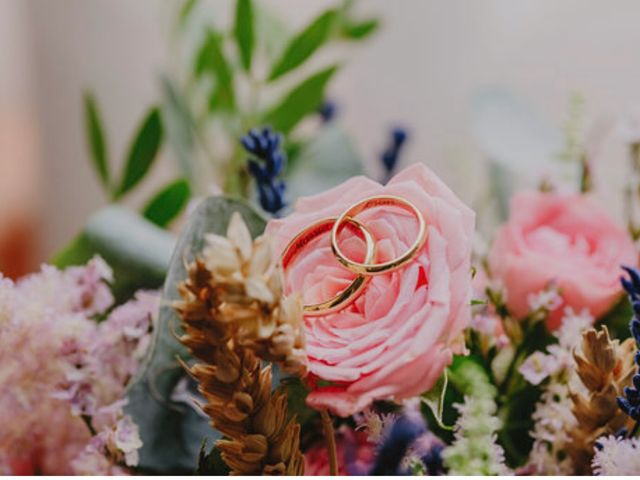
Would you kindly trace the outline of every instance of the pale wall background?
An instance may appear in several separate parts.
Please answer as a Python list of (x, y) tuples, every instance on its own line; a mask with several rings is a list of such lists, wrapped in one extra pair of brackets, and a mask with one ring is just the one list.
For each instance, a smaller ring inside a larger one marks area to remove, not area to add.
[[(385, 26), (375, 38), (352, 52), (351, 59), (333, 86), (331, 96), (341, 103), (341, 119), (372, 163), (385, 143), (389, 126), (402, 123), (411, 130), (411, 139), (404, 160), (426, 161), (467, 200), (472, 201), (483, 157), (470, 131), (470, 100), (479, 89), (493, 85), (505, 85), (532, 104), (548, 122), (560, 124), (565, 116), (570, 95), (578, 90), (586, 99), (588, 121), (635, 111), (640, 104), (640, 27), (640, 2), (632, 0), (601, 1), (569, 0), (366, 0), (359, 2), (359, 11), (381, 15)], [(37, 210), (41, 221), (42, 259), (64, 244), (82, 225), (87, 215), (105, 201), (88, 164), (82, 124), (81, 94), (86, 87), (97, 92), (108, 128), (111, 153), (121, 158), (128, 139), (144, 109), (157, 98), (157, 74), (170, 63), (167, 26), (177, 3), (166, 0), (0, 0), (0, 126), (19, 120), (27, 142), (35, 147), (22, 155), (19, 166), (41, 172)], [(283, 13), (294, 27), (300, 26), (329, 2), (321, 0), (260, 0)], [(231, 1), (209, 1), (217, 15), (227, 19)], [(0, 141), (0, 156), (16, 158), (8, 143)], [(158, 178), (171, 174), (167, 170), (153, 173)], [(24, 195), (33, 198), (25, 183)]]

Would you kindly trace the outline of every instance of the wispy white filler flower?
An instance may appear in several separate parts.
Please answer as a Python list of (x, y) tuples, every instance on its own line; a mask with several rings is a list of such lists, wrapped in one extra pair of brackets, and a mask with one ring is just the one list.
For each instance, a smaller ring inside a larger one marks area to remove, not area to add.
[[(584, 388), (577, 379), (573, 368), (572, 351), (581, 339), (582, 331), (591, 326), (593, 319), (586, 310), (577, 315), (572, 309), (567, 308), (561, 326), (555, 333), (559, 343), (547, 348), (547, 354), (540, 353), (534, 354), (525, 361), (520, 370), (526, 380), (533, 384), (538, 384), (548, 376), (550, 379), (533, 414), (534, 428), (531, 433), (534, 443), (529, 458), (530, 464), (534, 466), (537, 474), (558, 475), (569, 475), (574, 473), (573, 466), (563, 448), (569, 440), (567, 432), (576, 424), (576, 419), (571, 411), (570, 390), (577, 392)], [(539, 368), (542, 372), (538, 375), (528, 369), (535, 370), (537, 362), (541, 362)]]
[(503, 423), (496, 416), (497, 406), (494, 399), (496, 394), (495, 388), (489, 382), (482, 368), (474, 364), (469, 364), (460, 373), (466, 383), (464, 403), (456, 405), (460, 415), (456, 423), (455, 432), (455, 439), (452, 445), (444, 449), (442, 455), (449, 475), (507, 475), (511, 473), (504, 463), (504, 452), (501, 446), (497, 444), (497, 437), (496, 433)]
[(613, 436), (599, 438), (598, 443), (601, 448), (596, 448), (596, 452), (592, 462), (593, 472), (596, 475), (611, 476), (630, 476), (640, 474), (640, 439), (636, 438), (628, 439), (620, 439)]

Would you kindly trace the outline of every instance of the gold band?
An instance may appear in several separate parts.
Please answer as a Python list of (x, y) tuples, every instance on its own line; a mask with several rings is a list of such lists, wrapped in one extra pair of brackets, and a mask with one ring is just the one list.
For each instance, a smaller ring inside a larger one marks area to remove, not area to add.
[[(360, 295), (366, 284), (370, 281), (370, 277), (359, 274), (347, 288), (329, 300), (320, 303), (303, 306), (305, 315), (310, 316), (323, 316), (345, 308), (349, 305)], [(284, 249), (281, 258), (282, 267), (284, 272), (297, 254), (314, 239), (323, 234), (331, 231), (337, 219), (335, 217), (321, 220), (311, 225), (295, 236)], [(375, 242), (369, 231), (359, 222), (351, 218), (345, 218), (341, 221), (346, 227), (354, 231), (359, 237), (363, 238), (366, 244), (365, 262), (371, 262), (375, 255)]]
[[(332, 251), (342, 265), (354, 273), (367, 276), (384, 274), (398, 269), (413, 259), (424, 245), (426, 240), (426, 224), (423, 216), (416, 206), (407, 200), (397, 196), (387, 195), (380, 195), (367, 198), (354, 204), (341, 214), (333, 225), (331, 236)], [(414, 215), (418, 222), (418, 235), (414, 242), (405, 253), (393, 260), (373, 265), (368, 259), (362, 263), (356, 262), (346, 257), (339, 247), (338, 242), (338, 234), (347, 222), (353, 221), (355, 216), (366, 210), (383, 206), (391, 206), (401, 208), (408, 211)]]

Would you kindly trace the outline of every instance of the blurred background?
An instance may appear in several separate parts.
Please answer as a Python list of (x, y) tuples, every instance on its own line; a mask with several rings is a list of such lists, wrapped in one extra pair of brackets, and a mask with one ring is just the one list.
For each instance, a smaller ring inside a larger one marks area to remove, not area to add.
[[(365, 0), (353, 6), (359, 16), (379, 18), (381, 28), (363, 43), (335, 45), (327, 54), (343, 64), (326, 91), (335, 106), (337, 120), (352, 139), (370, 176), (380, 178), (380, 156), (394, 127), (403, 127), (409, 133), (400, 164), (418, 161), (427, 163), (466, 201), (481, 209), (483, 190), (491, 180), (488, 158), (513, 168), (525, 183), (549, 166), (549, 158), (565, 148), (567, 129), (578, 136), (602, 173), (595, 189), (604, 196), (625, 176), (622, 169), (614, 167), (628, 161), (626, 144), (636, 135), (634, 116), (640, 105), (640, 61), (636, 48), (640, 41), (640, 3), (634, 0), (596, 1), (572, 0), (487, 0), (480, 2), (468, 0)], [(114, 165), (122, 164), (131, 136), (148, 107), (161, 97), (161, 77), (183, 70), (192, 28), (176, 34), (176, 20), (185, 2), (163, 0), (0, 0), (0, 268), (11, 276), (30, 270), (64, 246), (83, 226), (88, 216), (108, 201), (90, 161), (84, 125), (83, 94), (90, 89), (97, 99)], [(283, 28), (296, 32), (335, 1), (313, 0), (259, 0), (255, 1), (283, 21)], [(150, 192), (175, 175), (176, 165), (168, 148), (163, 148), (145, 183), (122, 202), (137, 206)], [(233, 20), (233, 1), (199, 1), (190, 15), (226, 28)]]

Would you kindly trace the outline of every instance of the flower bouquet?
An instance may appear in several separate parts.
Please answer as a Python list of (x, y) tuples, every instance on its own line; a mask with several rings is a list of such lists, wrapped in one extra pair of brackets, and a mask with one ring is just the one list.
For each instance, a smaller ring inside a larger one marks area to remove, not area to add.
[[(592, 190), (599, 180), (580, 145), (564, 160), (576, 168), (573, 178), (544, 177), (538, 186), (510, 194), (509, 215), (482, 234), (475, 221), (493, 214), (488, 207), (473, 211), (425, 163), (409, 162), (401, 169), (398, 161), (408, 132), (394, 128), (389, 146), (380, 155), (378, 180), (364, 175), (355, 150), (335, 116), (335, 104), (325, 101), (325, 87), (338, 67), (328, 66), (301, 81), (272, 105), (263, 106), (257, 93), (277, 87), (280, 77), (289, 78), (318, 51), (335, 43), (361, 40), (376, 32), (378, 19), (357, 19), (349, 2), (327, 10), (279, 44), (272, 39), (274, 20), (250, 0), (237, 0), (233, 28), (226, 33), (207, 24), (188, 72), (164, 77), (162, 105), (150, 109), (133, 138), (123, 171), (117, 176), (109, 160), (106, 135), (95, 95), (86, 94), (85, 109), (91, 159), (111, 204), (92, 215), (83, 231), (42, 270), (16, 280), (0, 278), (0, 453), (2, 474), (402, 475), (640, 475), (640, 276), (636, 228), (631, 208), (637, 201), (640, 143), (631, 143), (630, 188), (623, 193), (630, 208), (627, 229), (598, 201)], [(118, 203), (145, 178), (165, 141), (180, 165), (181, 177), (166, 185), (136, 213)], [(197, 3), (189, 0), (180, 11), (177, 31), (196, 21)], [(212, 189), (208, 174), (219, 180)]]

